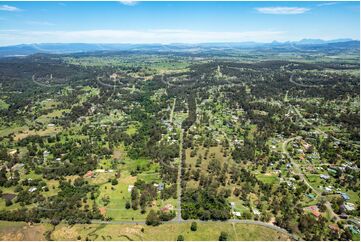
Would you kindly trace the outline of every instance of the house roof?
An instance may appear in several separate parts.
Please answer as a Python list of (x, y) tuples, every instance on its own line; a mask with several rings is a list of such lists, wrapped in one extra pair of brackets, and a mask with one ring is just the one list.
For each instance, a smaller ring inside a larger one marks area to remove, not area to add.
[(340, 230), (337, 224), (329, 224), (328, 226), (331, 230), (339, 232), (338, 231)]
[(320, 212), (316, 211), (317, 210), (312, 210), (311, 212), (315, 217), (319, 217), (321, 215)]
[(341, 193), (342, 198), (345, 200), (349, 200), (351, 198), (345, 193)]

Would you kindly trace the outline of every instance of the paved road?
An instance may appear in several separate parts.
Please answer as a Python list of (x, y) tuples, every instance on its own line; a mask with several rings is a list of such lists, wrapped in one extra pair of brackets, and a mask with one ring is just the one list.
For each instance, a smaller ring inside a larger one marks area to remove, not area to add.
[[(295, 137), (293, 137), (288, 139), (284, 141), (282, 145), (282, 149), (283, 153), (287, 156), (288, 160), (292, 163), (293, 166), (295, 171), (296, 171), (297, 175), (299, 175), (302, 181), (310, 188), (311, 188), (318, 198), (323, 197), (321, 193), (309, 183), (307, 179), (297, 163), (297, 162), (294, 161), (292, 157), (287, 150), (287, 145), (289, 142), (302, 138), (299, 136)], [(340, 220), (340, 218), (333, 210), (331, 205), (329, 201), (326, 201), (325, 205), (330, 214), (336, 219), (336, 222)]]
[(174, 111), (177, 98), (174, 98), (173, 104), (171, 110), (170, 116), (170, 120), (169, 120), (172, 125), (173, 119)]
[(303, 116), (299, 110), (299, 109), (294, 106), (292, 106), (296, 113), (303, 122), (313, 127), (317, 132), (321, 133), (326, 136), (329, 136), (333, 139), (341, 143), (351, 144), (354, 145), (358, 146), (361, 145), (357, 142), (351, 141), (344, 141), (337, 138), (330, 134), (326, 133), (326, 132), (321, 130), (314, 125), (306, 119)]
[[(301, 139), (302, 137), (300, 136), (296, 136), (298, 137), (293, 137), (285, 140), (282, 145), (282, 151), (286, 156), (291, 163), (292, 163), (294, 170), (300, 177), (303, 182), (315, 193), (318, 198), (323, 197), (321, 193), (309, 183), (307, 179), (302, 171), (299, 166), (297, 162), (295, 162), (293, 158), (289, 153), (287, 149), (287, 147), (288, 143), (294, 140)], [(330, 201), (326, 201), (325, 205), (330, 214), (336, 219), (336, 222), (340, 220), (340, 219), (339, 215), (334, 212), (332, 208)], [(291, 105), (291, 107), (293, 107), (295, 111), (302, 120), (310, 125), (311, 125), (301, 114), (297, 108)], [(318, 129), (314, 127), (316, 130)], [(319, 130), (322, 132), (324, 131)], [(293, 76), (289, 77), (292, 78), (292, 77)]]
[(326, 201), (325, 205), (330, 214), (335, 218), (336, 222), (340, 220), (340, 218), (338, 214), (336, 214), (332, 208), (331, 203), (328, 201)]
[(298, 137), (293, 137), (285, 140), (282, 145), (282, 151), (286, 156), (290, 162), (291, 162), (295, 172), (299, 175), (302, 181), (318, 196), (320, 196), (321, 195), (319, 191), (316, 189), (310, 184), (309, 183), (307, 179), (303, 173), (297, 162), (295, 162), (293, 158), (289, 153), (287, 149), (287, 147), (288, 143), (294, 140), (300, 139), (303, 137), (299, 136), (296, 136)]
[(182, 192), (181, 183), (182, 162), (183, 146), (183, 134), (184, 130), (182, 128), (180, 132), (179, 157), (178, 175), (177, 182), (177, 215), (176, 219), (179, 223), (180, 222), (183, 220), (181, 216), (181, 196)]
[(298, 86), (305, 87), (313, 88), (316, 87), (323, 87), (323, 85), (311, 85), (299, 83), (295, 82), (293, 79), (294, 74), (293, 73), (290, 77), (289, 81), (294, 84)]
[(37, 81), (35, 75), (35, 73), (32, 77), (32, 81), (39, 86), (51, 88), (52, 87), (60, 87), (65, 85), (63, 84), (50, 84), (52, 85), (48, 84), (45, 84)]

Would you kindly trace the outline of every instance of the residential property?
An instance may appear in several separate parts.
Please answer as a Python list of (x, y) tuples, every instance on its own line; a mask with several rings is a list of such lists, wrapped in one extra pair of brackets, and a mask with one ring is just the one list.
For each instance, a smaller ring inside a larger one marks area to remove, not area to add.
[(252, 211), (255, 215), (260, 215), (261, 214), (259, 210), (255, 208), (253, 208)]
[(333, 191), (332, 188), (328, 187), (326, 187), (325, 190), (325, 192), (329, 193)]
[(17, 151), (16, 149), (11, 149), (8, 153), (8, 154), (13, 156), (14, 155), (18, 152)]
[(174, 206), (171, 204), (166, 204), (162, 209), (161, 207), (161, 211), (166, 212), (170, 211), (174, 209)]
[(93, 177), (94, 174), (93, 171), (89, 171), (83, 176), (88, 177)]
[(310, 193), (311, 194), (307, 194), (307, 197), (313, 200), (314, 199), (317, 197), (315, 195)]
[(336, 170), (332, 168), (328, 168), (327, 170), (330, 174), (334, 176), (337, 175), (337, 170)]
[(317, 218), (321, 217), (319, 216), (321, 215), (319, 211), (313, 210), (310, 212)]
[(359, 234), (359, 229), (353, 225), (349, 226), (349, 228), (352, 234), (356, 235)]
[(162, 191), (164, 188), (164, 184), (163, 183), (159, 183), (157, 187), (158, 191)]
[(354, 211), (355, 209), (355, 204), (351, 203), (345, 203), (344, 206), (347, 211)]
[(349, 218), (348, 217), (348, 215), (347, 214), (343, 212), (343, 213), (340, 214), (340, 218), (345, 219)]
[(322, 179), (327, 180), (331, 177), (329, 175), (321, 174), (320, 177)]
[(131, 192), (134, 187), (134, 185), (129, 185), (128, 188), (128, 192)]
[(31, 193), (37, 190), (37, 188), (35, 187), (31, 187), (28, 191)]
[(336, 224), (329, 224), (328, 226), (331, 230), (331, 231), (335, 233), (339, 233), (340, 229), (338, 225)]
[(350, 199), (350, 197), (345, 193), (340, 193), (340, 194), (344, 201), (345, 200), (346, 201)]

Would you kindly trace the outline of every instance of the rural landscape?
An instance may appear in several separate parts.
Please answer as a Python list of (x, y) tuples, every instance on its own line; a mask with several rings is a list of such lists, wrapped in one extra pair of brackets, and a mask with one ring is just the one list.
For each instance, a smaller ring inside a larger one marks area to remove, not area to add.
[(360, 240), (360, 41), (351, 39), (325, 40), (305, 39), (300, 41), (261, 43), (149, 44), (29, 44), (0, 47), (0, 240), (158, 240), (162, 241), (205, 240), (221, 241), (270, 240), (356, 240)]

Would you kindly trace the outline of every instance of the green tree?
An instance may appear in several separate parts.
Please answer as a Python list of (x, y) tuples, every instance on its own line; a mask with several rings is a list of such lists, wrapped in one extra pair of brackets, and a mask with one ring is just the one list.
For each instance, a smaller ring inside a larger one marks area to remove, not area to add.
[(190, 227), (191, 231), (197, 231), (197, 223), (196, 222), (192, 222), (191, 225), (191, 229)]
[(132, 206), (131, 205), (129, 201), (126, 201), (125, 208), (128, 209)]
[(226, 232), (222, 231), (219, 237), (219, 241), (227, 241), (228, 239), (228, 234)]
[(112, 178), (111, 184), (114, 186), (118, 184), (118, 180), (114, 178), (113, 180)]
[(184, 241), (184, 236), (182, 235), (178, 235), (177, 240), (178, 241)]
[(150, 210), (150, 211), (146, 218), (146, 224), (149, 225), (156, 226), (160, 224), (160, 220), (158, 215), (157, 214), (154, 210)]

